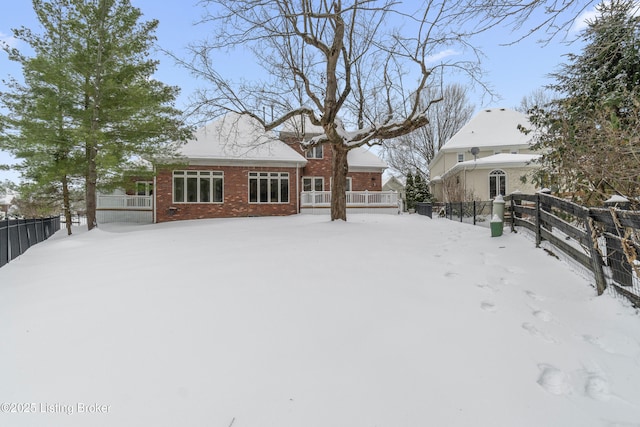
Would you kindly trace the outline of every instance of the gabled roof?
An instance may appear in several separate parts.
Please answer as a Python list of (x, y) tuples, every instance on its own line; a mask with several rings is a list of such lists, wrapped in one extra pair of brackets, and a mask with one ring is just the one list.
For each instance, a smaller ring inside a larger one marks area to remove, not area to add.
[(364, 146), (360, 146), (360, 147), (352, 149), (348, 152), (347, 159), (350, 170), (365, 169), (378, 169), (382, 171), (388, 167), (386, 163)]
[(301, 116), (295, 116), (284, 122), (281, 128), (280, 132), (284, 134), (292, 134), (298, 137), (309, 136), (314, 136), (323, 134), (324, 130), (321, 126), (317, 126), (311, 123), (310, 118), (306, 115)]
[[(379, 158), (376, 154), (370, 151), (367, 147), (362, 146), (349, 150), (347, 158), (350, 170), (378, 170), (382, 171), (388, 167), (386, 163)], [(294, 135), (298, 137), (303, 137), (308, 140), (310, 138), (325, 133), (322, 127), (313, 125), (305, 114), (303, 122), (300, 116), (295, 116), (283, 124), (281, 131), (281, 135)]]
[(482, 110), (476, 115), (453, 136), (444, 145), (440, 150), (452, 151), (463, 149), (490, 147), (512, 146), (523, 145), (528, 146), (531, 139), (531, 135), (526, 135), (518, 129), (518, 124), (526, 127), (530, 127), (530, 123), (526, 115), (511, 109), (499, 108)]
[(391, 175), (391, 176), (384, 180), (382, 185), (383, 189), (387, 187), (390, 188), (404, 189), (405, 187), (405, 183), (401, 181), (397, 176)]
[(194, 138), (181, 147), (179, 151), (181, 155), (192, 161), (218, 161), (226, 163), (250, 162), (285, 163), (294, 163), (301, 166), (307, 163), (306, 159), (293, 149), (279, 139), (275, 132), (266, 132), (259, 122), (247, 115), (242, 115), (230, 113), (200, 129), (195, 132)]

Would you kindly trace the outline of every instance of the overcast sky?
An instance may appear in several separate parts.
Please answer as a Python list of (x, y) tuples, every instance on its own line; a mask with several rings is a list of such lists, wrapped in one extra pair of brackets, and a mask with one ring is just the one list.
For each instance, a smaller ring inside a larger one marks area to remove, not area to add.
[[(516, 108), (520, 103), (521, 99), (549, 82), (548, 74), (554, 72), (564, 60), (563, 55), (580, 50), (578, 44), (567, 44), (562, 37), (557, 37), (545, 46), (537, 42), (544, 34), (530, 37), (516, 43), (505, 45), (518, 39), (521, 33), (514, 33), (508, 28), (497, 26), (476, 39), (476, 43), (486, 55), (481, 64), (486, 72), (486, 79), (500, 99), (490, 99), (479, 88), (471, 91), (471, 101), (477, 110), (490, 107)], [(158, 45), (181, 56), (186, 44), (205, 38), (208, 30), (203, 25), (194, 25), (202, 15), (203, 10), (196, 0), (167, 0), (160, 2), (156, 0), (131, 0), (132, 4), (142, 10), (145, 19), (158, 19), (160, 23), (157, 33)], [(11, 29), (23, 26), (39, 31), (30, 0), (15, 0), (5, 2), (0, 18), (0, 39), (23, 50), (27, 48), (11, 38)], [(202, 84), (194, 79), (187, 71), (174, 64), (173, 60), (159, 53), (160, 62), (157, 78), (167, 84), (182, 87), (182, 93), (178, 101), (178, 108), (186, 106), (189, 95)], [(236, 56), (224, 61), (225, 71), (232, 73), (236, 71), (244, 73), (252, 68), (249, 58)], [(10, 75), (20, 78), (20, 68), (8, 60), (4, 52), (0, 52), (0, 81)], [(15, 173), (0, 171), (0, 180), (9, 179), (17, 181), (18, 177)], [(0, 164), (9, 162), (11, 157), (0, 151)], [(569, 34), (564, 34), (570, 39), (575, 37), (577, 24)], [(456, 52), (442, 52), (443, 57)], [(581, 16), (576, 22), (584, 22)]]

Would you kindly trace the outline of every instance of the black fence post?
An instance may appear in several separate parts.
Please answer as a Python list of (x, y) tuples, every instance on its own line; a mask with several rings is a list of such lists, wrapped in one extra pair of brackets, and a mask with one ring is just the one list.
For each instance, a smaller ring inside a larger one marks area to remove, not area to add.
[[(4, 265), (9, 262), (10, 256), (10, 245), (9, 226), (9, 222), (8, 218), (0, 221), (0, 267)], [(3, 233), (6, 233), (6, 237), (5, 239)]]
[(477, 211), (476, 202), (474, 199), (473, 204), (473, 225), (476, 225), (476, 219)]
[(540, 193), (536, 194), (536, 247), (540, 247), (541, 241), (542, 241), (541, 234), (541, 216), (540, 212), (541, 208), (541, 200)]

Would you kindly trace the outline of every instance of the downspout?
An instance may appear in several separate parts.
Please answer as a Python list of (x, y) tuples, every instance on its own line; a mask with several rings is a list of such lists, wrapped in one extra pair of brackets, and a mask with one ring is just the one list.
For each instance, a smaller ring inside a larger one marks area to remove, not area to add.
[(301, 201), (300, 202), (299, 182), (299, 163), (296, 163), (296, 196), (297, 214), (300, 214), (300, 207)]
[(152, 208), (153, 216), (153, 223), (156, 224), (157, 222), (157, 207), (156, 209), (157, 203), (157, 169), (155, 163), (153, 167), (154, 168), (153, 187), (153, 204)]
[(466, 192), (467, 174), (467, 167), (465, 166), (463, 170), (463, 194), (462, 196), (464, 200), (466, 197)]

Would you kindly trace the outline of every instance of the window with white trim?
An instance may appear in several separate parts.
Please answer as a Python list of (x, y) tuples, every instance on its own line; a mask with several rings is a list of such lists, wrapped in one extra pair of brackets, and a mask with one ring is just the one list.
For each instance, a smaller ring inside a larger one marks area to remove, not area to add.
[(498, 194), (502, 195), (506, 195), (506, 173), (501, 170), (494, 170), (489, 173), (489, 198), (491, 199), (495, 198)]
[[(348, 191), (352, 191), (352, 177), (347, 177), (346, 180), (346, 187), (345, 191), (350, 192)], [(331, 182), (332, 184), (332, 181)]]
[(173, 171), (173, 203), (223, 203), (223, 198), (224, 176), (223, 172), (217, 171)]
[(463, 162), (464, 160), (464, 153), (458, 153), (457, 156), (457, 161), (459, 162)]
[(323, 157), (323, 145), (318, 145), (316, 146), (311, 148), (306, 151), (305, 154), (306, 158), (313, 159), (322, 159)]
[(285, 172), (249, 172), (249, 203), (289, 203), (289, 173)]
[(324, 191), (324, 177), (303, 177), (302, 181), (303, 183), (303, 191), (307, 192), (316, 191)]
[(135, 184), (135, 194), (139, 196), (149, 196), (153, 195), (153, 182), (151, 181), (136, 181)]

